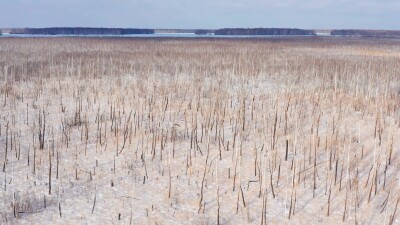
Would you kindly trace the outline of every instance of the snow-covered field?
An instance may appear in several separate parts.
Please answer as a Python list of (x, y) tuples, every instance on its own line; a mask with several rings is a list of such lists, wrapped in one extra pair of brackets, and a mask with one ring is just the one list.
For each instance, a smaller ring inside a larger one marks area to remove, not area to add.
[(66, 38), (1, 38), (0, 46), (0, 224), (343, 224), (400, 224), (398, 209), (400, 189), (400, 39), (377, 39), (316, 37), (255, 40), (249, 39), (172, 39)]

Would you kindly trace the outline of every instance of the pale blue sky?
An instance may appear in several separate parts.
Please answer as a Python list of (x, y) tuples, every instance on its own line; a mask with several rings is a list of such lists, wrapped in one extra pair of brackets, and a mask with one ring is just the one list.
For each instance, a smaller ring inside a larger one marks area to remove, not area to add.
[(244, 27), (274, 27), (297, 28), (340, 28), (379, 29), (400, 29), (400, 0), (279, 0), (196, 0), (72, 0), (0, 0), (0, 27), (48, 27), (55, 26), (110, 27), (153, 28), (207, 28)]

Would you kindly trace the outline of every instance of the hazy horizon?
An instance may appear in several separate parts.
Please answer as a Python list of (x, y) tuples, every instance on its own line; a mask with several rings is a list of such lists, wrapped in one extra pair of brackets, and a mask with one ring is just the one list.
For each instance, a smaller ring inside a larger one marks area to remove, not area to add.
[(159, 0), (150, 1), (142, 0), (121, 0), (117, 1), (103, 0), (86, 0), (82, 1), (74, 0), (1, 0), (0, 7), (4, 10), (0, 15), (0, 28), (19, 28), (30, 27), (34, 28), (51, 27), (104, 27), (135, 28), (170, 29), (211, 29), (240, 27), (247, 28), (269, 27), (278, 28), (325, 29), (378, 29), (393, 30), (400, 29), (400, 23), (396, 22), (400, 13), (400, 2), (393, 0), (357, 0), (353, 1), (347, 0), (310, 0), (302, 1), (290, 0), (276, 1), (268, 0), (264, 1), (258, 0), (235, 0), (231, 1), (223, 0), (214, 1), (172, 0), (167, 2)]

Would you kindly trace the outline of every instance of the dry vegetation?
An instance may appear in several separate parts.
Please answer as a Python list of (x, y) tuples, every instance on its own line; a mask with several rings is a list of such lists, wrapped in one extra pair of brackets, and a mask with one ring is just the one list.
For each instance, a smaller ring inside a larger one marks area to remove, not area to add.
[(374, 224), (399, 224), (400, 180), (400, 39), (351, 39), (310, 37), (306, 38), (242, 39), (138, 39), (74, 38), (0, 38), (0, 224), (42, 224), (48, 222), (66, 224), (311, 224), (319, 223)]

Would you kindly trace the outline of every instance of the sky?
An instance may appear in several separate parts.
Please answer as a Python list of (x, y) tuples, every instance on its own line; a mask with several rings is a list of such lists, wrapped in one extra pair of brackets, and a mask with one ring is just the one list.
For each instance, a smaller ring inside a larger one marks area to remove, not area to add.
[(269, 27), (315, 29), (400, 29), (400, 0), (279, 0), (149, 0), (0, 0), (0, 28), (44, 27), (109, 27), (132, 28), (173, 28), (178, 29), (187, 28), (195, 29), (206, 28), (210, 29), (242, 27), (246, 28)]

